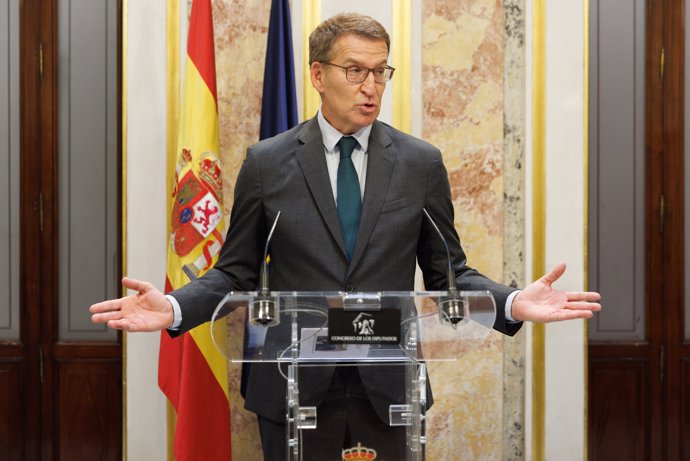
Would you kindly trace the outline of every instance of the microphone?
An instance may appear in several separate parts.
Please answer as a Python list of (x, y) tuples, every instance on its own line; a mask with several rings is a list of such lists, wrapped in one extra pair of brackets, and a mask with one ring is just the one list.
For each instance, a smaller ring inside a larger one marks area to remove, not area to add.
[(268, 294), (269, 279), (268, 272), (268, 264), (267, 262), (269, 245), (278, 222), (281, 212), (280, 210), (276, 216), (266, 241), (263, 256), (262, 265), (260, 271), (260, 294), (264, 296)]
[(426, 208), (422, 208), (425, 215), (439, 236), (444, 245), (447, 256), (447, 276), (449, 297), (440, 302), (439, 316), (442, 322), (447, 321), (454, 325), (456, 325), (463, 320), (465, 316), (466, 300), (460, 297), (457, 291), (455, 276), (452, 266), (449, 249), (446, 240), (437, 225), (428, 212)]
[(269, 280), (268, 261), (267, 263), (269, 245), (278, 222), (281, 212), (280, 210), (276, 216), (268, 236), (266, 240), (262, 264), (260, 269), (259, 282), (259, 296), (254, 300), (249, 303), (249, 319), (252, 324), (264, 326), (273, 326), (279, 324), (280, 319), (276, 300), (269, 297)]

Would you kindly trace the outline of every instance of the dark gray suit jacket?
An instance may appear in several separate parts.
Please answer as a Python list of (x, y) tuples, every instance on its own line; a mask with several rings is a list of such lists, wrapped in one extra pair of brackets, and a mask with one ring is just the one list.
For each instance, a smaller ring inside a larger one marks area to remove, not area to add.
[[(369, 140), (367, 174), (360, 226), (352, 261), (348, 262), (328, 173), (321, 134), (317, 120), (313, 118), (286, 132), (252, 146), (237, 178), (230, 227), (218, 261), (203, 277), (171, 293), (180, 302), (183, 318), (179, 333), (210, 320), (213, 309), (228, 291), (252, 291), (258, 287), (258, 275), (268, 231), (278, 212), (282, 212), (270, 246), (271, 262), (270, 289), (276, 291), (408, 291), (414, 288), (415, 261), (419, 263), (427, 290), (447, 289), (447, 258), (442, 242), (422, 213), (426, 207), (447, 240), (459, 290), (490, 290), (498, 307), (495, 329), (511, 336), (522, 326), (505, 322), (503, 307), (512, 288), (495, 283), (468, 266), (454, 226), (454, 212), (446, 169), (438, 148), (377, 121), (373, 124)], [(252, 366), (247, 388), (246, 408), (266, 418), (283, 423), (285, 412), (285, 384), (274, 364)], [(379, 416), (387, 422), (389, 403), (403, 403), (405, 388), (391, 384), (402, 381), (402, 376), (391, 376), (391, 367), (369, 367), (360, 368), (360, 375)], [(300, 372), (301, 392), (305, 402), (317, 405), (327, 390), (333, 369), (313, 367)]]

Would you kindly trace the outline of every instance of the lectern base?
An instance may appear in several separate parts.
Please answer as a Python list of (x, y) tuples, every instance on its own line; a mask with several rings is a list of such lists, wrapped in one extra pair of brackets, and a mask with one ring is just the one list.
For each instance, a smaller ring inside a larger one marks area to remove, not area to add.
[[(300, 431), (302, 460), (325, 460), (358, 459), (356, 458), (343, 458), (343, 450), (350, 450), (359, 446), (368, 448), (367, 454), (377, 454), (377, 458), (364, 458), (368, 460), (405, 460), (406, 427), (392, 427), (380, 419), (374, 410), (355, 366), (337, 367), (326, 397), (317, 408), (317, 428)], [(354, 451), (345, 453), (352, 455)]]

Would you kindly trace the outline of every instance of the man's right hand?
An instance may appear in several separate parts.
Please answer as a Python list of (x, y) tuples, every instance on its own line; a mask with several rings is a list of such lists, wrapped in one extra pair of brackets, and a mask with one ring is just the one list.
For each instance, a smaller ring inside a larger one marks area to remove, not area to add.
[(139, 293), (118, 299), (106, 301), (92, 305), (89, 310), (92, 315), (91, 320), (95, 323), (107, 323), (108, 327), (131, 332), (146, 332), (162, 330), (170, 327), (174, 320), (173, 308), (169, 300), (150, 283), (124, 277), (122, 283), (126, 288), (137, 291)]

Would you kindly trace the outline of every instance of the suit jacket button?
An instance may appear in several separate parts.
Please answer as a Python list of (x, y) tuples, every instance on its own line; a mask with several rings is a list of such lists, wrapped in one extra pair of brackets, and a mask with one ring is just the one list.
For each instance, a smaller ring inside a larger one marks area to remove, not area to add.
[(346, 292), (353, 292), (354, 290), (354, 286), (350, 284), (347, 284), (345, 287)]

